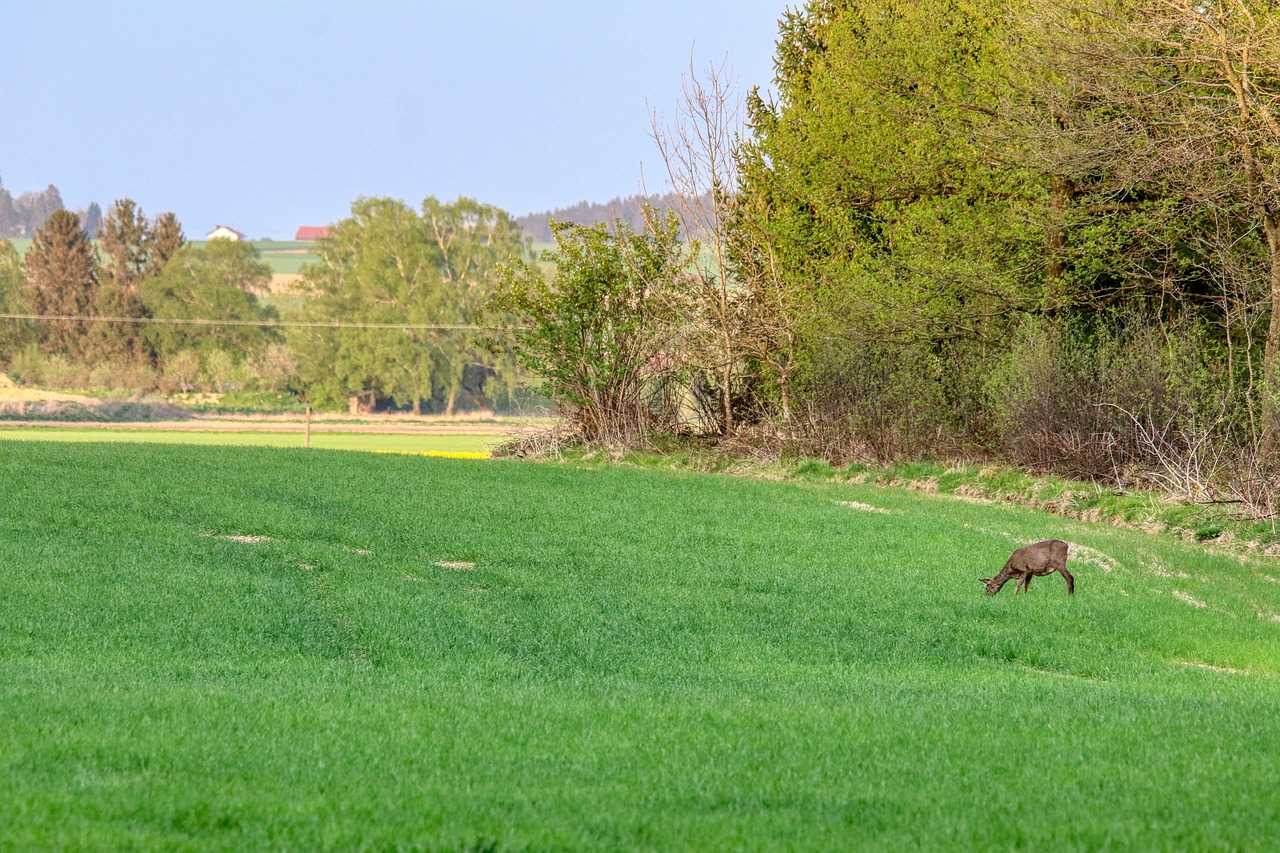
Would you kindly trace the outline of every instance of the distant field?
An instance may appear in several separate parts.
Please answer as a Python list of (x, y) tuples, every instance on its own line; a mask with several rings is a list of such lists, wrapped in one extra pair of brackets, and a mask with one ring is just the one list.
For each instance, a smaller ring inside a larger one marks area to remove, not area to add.
[[(305, 265), (320, 260), (314, 251), (316, 244), (308, 242), (270, 241), (251, 241), (261, 254), (263, 260), (271, 269), (274, 275), (292, 275), (300, 273)], [(31, 243), (31, 239), (10, 239), (20, 256), (24, 256)], [(203, 245), (206, 241), (192, 240), (193, 245)]]
[[(143, 428), (131, 429), (25, 428), (0, 428), (0, 441), (38, 441), (84, 443), (172, 444), (183, 445), (296, 448), (305, 446), (302, 432), (231, 431), (165, 430)], [(312, 448), (319, 449), (397, 453), (486, 455), (503, 440), (503, 436), (487, 434), (399, 434), (320, 432), (312, 432)]]
[[(859, 485), (768, 482), (628, 469), (397, 458), (355, 453), (19, 442), (0, 447), (0, 850), (1270, 850), (1280, 838), (1280, 571), (1273, 560), (1216, 554), (1180, 541), (1017, 509)], [(1028, 595), (985, 598), (976, 579), (997, 570), (1013, 546), (1051, 535), (1073, 541), (1077, 596), (1068, 600), (1059, 577), (1037, 581)]]
[[(261, 254), (262, 260), (271, 268), (273, 275), (298, 275), (306, 265), (317, 262), (319, 258), (315, 251), (316, 244), (312, 242), (272, 241), (251, 241)], [(203, 245), (206, 241), (191, 241), (196, 245)]]

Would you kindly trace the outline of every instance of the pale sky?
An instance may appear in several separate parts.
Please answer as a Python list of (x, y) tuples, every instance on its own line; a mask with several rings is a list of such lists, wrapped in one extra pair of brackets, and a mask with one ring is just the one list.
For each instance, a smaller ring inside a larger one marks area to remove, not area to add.
[(323, 224), (340, 218), (359, 195), (392, 195), (416, 203), (429, 193), (447, 199), (467, 194), (518, 214), (638, 192), (643, 161), (649, 190), (661, 190), (648, 133), (648, 106), (670, 113), (692, 51), (700, 62), (727, 59), (742, 87), (770, 82), (776, 25), (787, 0), (617, 0), (613, 2), (402, 0), (195, 3), (182, 0), (73, 0), (61, 4), (0, 0), (0, 180), (13, 194), (55, 183), (70, 208), (130, 195), (149, 213), (175, 210), (191, 236), (200, 237), (215, 223), (231, 224), (253, 237), (290, 237), (298, 224)]

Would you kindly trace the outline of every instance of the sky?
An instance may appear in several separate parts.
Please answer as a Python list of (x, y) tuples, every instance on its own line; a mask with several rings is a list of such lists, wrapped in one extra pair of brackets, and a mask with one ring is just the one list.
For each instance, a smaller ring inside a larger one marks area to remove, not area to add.
[(300, 224), (324, 224), (341, 218), (358, 196), (389, 195), (416, 203), (429, 194), (448, 200), (464, 194), (520, 214), (638, 192), (663, 190), (649, 129), (649, 110), (674, 113), (681, 76), (691, 62), (727, 61), (741, 89), (770, 82), (776, 23), (788, 0), (521, 0), (329, 0), (293, 1), (85, 0), (51, 3), (0, 0), (0, 182), (14, 194), (54, 183), (72, 209), (129, 196), (150, 213), (175, 210), (190, 237), (200, 237), (215, 224), (229, 224), (253, 237), (289, 238)]

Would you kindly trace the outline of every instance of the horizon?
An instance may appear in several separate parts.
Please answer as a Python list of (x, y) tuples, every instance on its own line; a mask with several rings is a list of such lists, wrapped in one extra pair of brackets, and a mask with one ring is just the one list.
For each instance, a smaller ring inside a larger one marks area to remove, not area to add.
[[(416, 206), (425, 197), (472, 197), (520, 216), (666, 190), (649, 134), (650, 109), (669, 117), (691, 57), (698, 66), (726, 61), (743, 96), (751, 86), (771, 84), (773, 47), (785, 0), (706, 0), (691, 10), (672, 0), (608, 10), (535, 9), (507, 0), (481, 10), (453, 0), (424, 6), (400, 1), (360, 9), (279, 3), (266, 10), (244, 0), (230, 0), (217, 15), (150, 2), (116, 10), (78, 0), (55, 11), (33, 7), (10, 10), (12, 60), (0, 69), (0, 89), (20, 105), (0, 143), (0, 181), (14, 195), (56, 185), (70, 210), (132, 197), (150, 216), (172, 209), (194, 239), (221, 223), (254, 238), (290, 239), (298, 226), (330, 224), (346, 216), (353, 201), (360, 196), (393, 196)], [(49, 61), (49, 45), (58, 45), (56, 64)], [(669, 35), (679, 14), (680, 36)]]

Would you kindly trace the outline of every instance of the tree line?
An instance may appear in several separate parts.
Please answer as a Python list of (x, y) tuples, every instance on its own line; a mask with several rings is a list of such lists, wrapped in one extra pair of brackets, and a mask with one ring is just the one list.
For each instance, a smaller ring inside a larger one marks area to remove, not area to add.
[[(687, 431), (840, 460), (986, 455), (1075, 476), (1163, 485), (1197, 496), (1216, 488), (1270, 515), (1280, 429), (1280, 16), (1273, 4), (1251, 0), (812, 0), (781, 18), (772, 91), (750, 90), (740, 122), (737, 96), (719, 67), (688, 77), (676, 121), (653, 129), (670, 173), (677, 217), (699, 245), (673, 246), (667, 217), (651, 210), (644, 225), (559, 229), (560, 266), (548, 284), (529, 266), (507, 280), (506, 304), (525, 323), (520, 356), (541, 373), (588, 439), (635, 441), (659, 431)], [(711, 209), (692, 203), (707, 193)]]
[(103, 218), (97, 240), (91, 241), (76, 213), (56, 210), (38, 230), (23, 259), (8, 242), (0, 241), (0, 313), (41, 318), (0, 320), (0, 366), (21, 382), (54, 387), (141, 392), (267, 392), (324, 407), (391, 408), (452, 413), (464, 407), (513, 405), (520, 395), (520, 372), (499, 330), (489, 330), (489, 307), (499, 268), (527, 251), (516, 222), (504, 211), (467, 199), (445, 204), (429, 197), (418, 211), (393, 199), (361, 199), (316, 250), (320, 261), (305, 269), (294, 307), (283, 317), (271, 296), (271, 272), (251, 242), (220, 240), (190, 245), (172, 212), (149, 219), (132, 199), (117, 201)]

